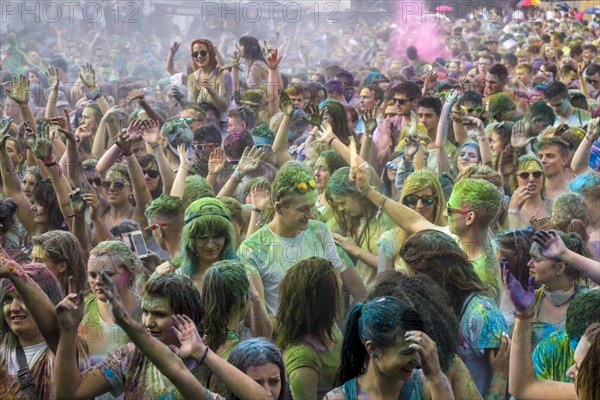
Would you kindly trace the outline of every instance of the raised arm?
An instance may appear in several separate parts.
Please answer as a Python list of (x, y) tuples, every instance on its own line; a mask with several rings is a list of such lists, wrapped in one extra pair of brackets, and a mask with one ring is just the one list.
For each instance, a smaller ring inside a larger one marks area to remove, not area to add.
[(520, 283), (513, 277), (508, 268), (508, 263), (504, 257), (501, 264), (506, 285), (511, 299), (515, 307), (515, 320), (509, 365), (509, 393), (519, 399), (546, 399), (553, 400), (577, 398), (573, 384), (538, 379), (533, 365), (531, 343), (531, 325), (534, 315), (535, 293), (535, 278), (530, 276), (528, 290), (524, 290)]
[(367, 110), (361, 118), (363, 122), (365, 129), (365, 133), (361, 144), (360, 153), (362, 159), (369, 160), (371, 155), (372, 143), (373, 135), (377, 126), (377, 114), (378, 106), (377, 106), (370, 110)]
[(57, 68), (50, 66), (46, 74), (49, 84), (49, 93), (46, 106), (45, 117), (48, 119), (57, 116), (57, 106), (56, 106), (59, 90), (59, 77)]
[(10, 258), (2, 249), (2, 256), (0, 260), (0, 278), (7, 278), (14, 284), (16, 291), (34, 320), (41, 334), (53, 353), (56, 353), (58, 344), (59, 330), (53, 303), (44, 292), (15, 261)]
[(366, 171), (362, 167), (354, 166), (350, 172), (350, 180), (355, 182), (356, 187), (361, 194), (373, 203), (377, 205), (381, 205), (383, 211), (387, 214), (390, 219), (409, 234), (412, 234), (426, 229), (440, 230), (440, 227), (430, 222), (422, 216), (408, 207), (389, 198), (382, 200), (386, 197), (370, 185)]
[(437, 164), (437, 171), (438, 175), (448, 172), (450, 168), (446, 146), (447, 136), (449, 128), (449, 116), (453, 105), (457, 98), (457, 93), (454, 89), (444, 103), (439, 120), (435, 144)]
[(600, 118), (593, 118), (588, 125), (587, 132), (577, 149), (573, 157), (571, 164), (571, 168), (577, 177), (578, 176), (591, 170), (588, 165), (592, 145), (598, 138), (600, 134)]
[(268, 76), (268, 108), (269, 118), (276, 114), (279, 109), (279, 91), (283, 89), (283, 86), (281, 74), (278, 69), (278, 67), (283, 57), (278, 55), (277, 49), (272, 49), (266, 57), (267, 63), (269, 69)]
[[(173, 186), (175, 178), (175, 174), (174, 174), (164, 150), (160, 136), (160, 126), (158, 122), (153, 120), (146, 120), (143, 127), (142, 134), (143, 139), (150, 149), (155, 157), (162, 180), (163, 186), (163, 193), (169, 193)], [(183, 151), (185, 158), (187, 158), (187, 152), (184, 146)], [(191, 167), (191, 162), (188, 162), (187, 168)], [(180, 161), (179, 169), (183, 166)], [(180, 152), (180, 160), (182, 158)]]
[(293, 160), (292, 156), (288, 153), (288, 132), (291, 125), (294, 109), (293, 104), (286, 93), (282, 91), (280, 95), (280, 106), (284, 115), (277, 132), (273, 144), (273, 150), (281, 166), (288, 161)]
[(170, 47), (169, 50), (169, 54), (168, 56), (164, 67), (167, 72), (172, 75), (177, 74), (178, 72), (175, 67), (174, 63), (174, 59), (179, 48), (181, 44), (177, 42), (173, 42)]
[(8, 118), (0, 121), (0, 175), (2, 179), (2, 185), (5, 196), (10, 197), (17, 203), (18, 207), (17, 212), (17, 216), (20, 222), (31, 236), (37, 235), (39, 227), (34, 221), (33, 213), (31, 209), (32, 205), (25, 195), (14, 166), (6, 150), (6, 141), (11, 137), (7, 134), (11, 127), (12, 119)]
[(13, 100), (18, 104), (23, 121), (29, 121), (35, 130), (35, 118), (29, 105), (30, 97), (30, 82), (24, 75), (20, 75), (13, 77), (13, 88), (9, 94), (9, 98)]
[(251, 148), (246, 147), (236, 169), (225, 184), (216, 197), (227, 197), (233, 195), (237, 187), (246, 175), (256, 170), (260, 165), (260, 161), (264, 154), (264, 150), (258, 149), (255, 145)]

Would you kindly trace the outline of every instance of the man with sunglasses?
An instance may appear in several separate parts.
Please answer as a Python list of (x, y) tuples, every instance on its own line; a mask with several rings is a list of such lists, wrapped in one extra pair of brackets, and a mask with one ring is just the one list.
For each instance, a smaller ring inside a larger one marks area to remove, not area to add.
[(479, 179), (462, 179), (454, 187), (446, 208), (449, 226), (445, 227), (437, 226), (415, 211), (403, 204), (389, 199), (370, 185), (368, 176), (364, 169), (359, 167), (352, 167), (350, 174), (350, 178), (355, 184), (360, 193), (373, 203), (379, 205), (391, 220), (410, 235), (425, 230), (437, 230), (450, 235), (457, 241), (472, 263), (475, 271), (481, 279), (486, 287), (499, 304), (500, 290), (500, 274), (497, 258), (490, 241), (489, 230), (491, 224), (499, 211), (502, 200), (502, 194), (494, 185), (487, 181)]
[[(582, 90), (587, 96), (589, 98), (600, 100), (600, 64), (591, 63), (593, 64), (588, 65), (580, 79), (582, 83)], [(592, 88), (592, 90), (588, 90), (587, 84)]]
[(184, 107), (181, 112), (179, 117), (180, 122), (185, 122), (190, 128), (194, 133), (199, 127), (207, 125), (206, 119), (206, 115), (203, 110), (199, 107), (195, 105), (189, 104)]

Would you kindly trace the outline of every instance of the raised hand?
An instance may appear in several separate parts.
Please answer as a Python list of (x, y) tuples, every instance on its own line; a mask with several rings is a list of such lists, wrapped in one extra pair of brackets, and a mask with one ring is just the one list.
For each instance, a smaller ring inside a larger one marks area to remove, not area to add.
[(350, 181), (354, 182), (357, 189), (361, 193), (369, 187), (370, 185), (368, 172), (361, 166), (352, 166), (350, 170), (349, 177)]
[(373, 109), (365, 111), (362, 117), (361, 118), (363, 122), (365, 129), (366, 134), (368, 135), (372, 135), (377, 127), (377, 107), (374, 107)]
[(456, 103), (459, 99), (461, 95), (461, 91), (457, 89), (452, 89), (447, 95), (445, 101), (450, 104), (452, 104)]
[(83, 201), (85, 202), (85, 206), (89, 209), (90, 213), (90, 217), (92, 221), (97, 220), (100, 216), (100, 202), (98, 194), (96, 193), (94, 188), (94, 193), (83, 193)]
[(598, 140), (600, 133), (600, 117), (596, 118), (595, 118), (590, 121), (587, 128), (587, 132), (586, 136), (590, 142), (594, 142), (594, 141)]
[(245, 175), (246, 175), (254, 171), (259, 167), (261, 158), (265, 155), (264, 150), (258, 149), (255, 145), (251, 149), (246, 147), (240, 160), (237, 168)]
[(224, 151), (221, 147), (217, 147), (209, 154), (208, 169), (208, 173), (216, 175), (220, 173), (223, 169), (227, 160), (225, 156)]
[(19, 75), (14, 77), (13, 78), (13, 89), (9, 93), (9, 98), (13, 99), (17, 104), (27, 104), (29, 101), (29, 93), (30, 83), (28, 79), (23, 75)]
[(240, 63), (240, 54), (238, 50), (237, 49), (232, 53), (231, 60), (231, 64), (232, 68), (235, 68), (239, 69)]
[(12, 137), (8, 134), (8, 133), (11, 127), (12, 122), (12, 118), (11, 117), (7, 118), (4, 118), (0, 120), (0, 148), (1, 150), (5, 150), (5, 145), (7, 140)]
[(250, 198), (253, 209), (265, 210), (270, 201), (270, 194), (268, 186), (268, 183), (263, 181), (264, 182), (259, 182), (255, 184), (251, 187), (250, 194)]
[[(82, 138), (88, 136), (78, 136), (74, 133), (70, 124), (69, 117), (67, 110), (65, 108), (64, 113), (64, 117), (55, 117), (50, 119), (50, 124), (56, 126), (58, 131), (64, 135), (67, 140), (73, 143), (77, 143), (77, 137)], [(91, 137), (91, 131), (90, 134)]]
[[(132, 141), (131, 137), (129, 133), (129, 127), (126, 131), (126, 129), (121, 130), (121, 131), (115, 138), (115, 143), (121, 150), (124, 154), (128, 154), (131, 153)], [(132, 124), (136, 121), (131, 121), (133, 122), (130, 125), (131, 128)]]
[(464, 116), (463, 119), (470, 122), (470, 125), (474, 125), (478, 130), (483, 130), (484, 128), (483, 123), (481, 120), (481, 119), (471, 116)]
[(195, 324), (187, 315), (172, 315), (174, 325), (172, 329), (175, 333), (180, 343), (179, 348), (174, 345), (169, 346), (172, 351), (178, 356), (183, 359), (192, 358), (196, 360), (200, 360), (207, 350), (207, 346), (203, 342)]
[(81, 123), (77, 128), (74, 135), (77, 137), (75, 138), (84, 139), (92, 136), (92, 133), (85, 123)]
[(53, 90), (58, 89), (59, 85), (59, 73), (57, 68), (50, 66), (47, 71), (46, 74), (47, 77), (49, 82), (49, 88)]
[(419, 137), (409, 136), (408, 136), (404, 139), (405, 141), (405, 154), (406, 158), (410, 160), (415, 156), (418, 151), (420, 147)]
[(124, 101), (125, 101), (126, 104), (133, 102), (138, 102), (138, 103), (143, 100), (144, 96), (144, 92), (138, 89), (133, 89), (135, 90), (130, 91)]
[(535, 277), (530, 275), (528, 282), (528, 290), (524, 289), (521, 284), (511, 273), (509, 269), (509, 264), (507, 259), (504, 256), (500, 262), (505, 284), (508, 290), (511, 300), (514, 305), (516, 310), (523, 315), (527, 315), (532, 313), (535, 305)]
[(335, 137), (336, 137), (334, 133), (330, 123), (326, 120), (324, 119), (321, 124), (321, 134), (316, 137), (316, 141), (324, 143), (328, 143)]
[(512, 131), (511, 139), (511, 143), (512, 147), (517, 149), (526, 147), (534, 138), (528, 138), (531, 129), (531, 125), (529, 121), (525, 120), (522, 120), (514, 124)]
[(179, 168), (183, 168), (189, 171), (189, 170), (192, 166), (192, 158), (189, 158), (189, 153), (187, 148), (185, 144), (183, 143), (182, 143), (177, 146), (177, 148), (179, 156), (179, 162), (180, 160)]
[(35, 145), (32, 145), (33, 152), (36, 157), (43, 162), (53, 159), (53, 154), (52, 152), (53, 148), (52, 143), (54, 139), (54, 132), (51, 138), (49, 130), (50, 126), (49, 124), (43, 124), (39, 129), (36, 136), (36, 140)]
[(266, 59), (269, 68), (272, 69), (277, 69), (283, 57), (281, 56), (278, 57), (278, 51), (275, 47), (267, 54)]
[(425, 333), (421, 331), (409, 331), (405, 333), (405, 340), (410, 343), (409, 348), (417, 351), (420, 359), (420, 364), (424, 374), (427, 378), (431, 378), (441, 376), (442, 372), (439, 362), (436, 343)]
[(499, 157), (498, 164), (501, 176), (510, 176), (515, 173), (517, 166), (517, 158), (513, 147), (508, 143), (502, 152)]
[(60, 302), (58, 304), (55, 309), (59, 325), (63, 328), (77, 328), (81, 322), (84, 314), (83, 297), (81, 293), (76, 290), (75, 279), (73, 276), (69, 276), (68, 281), (68, 288), (69, 292), (65, 298)]
[[(147, 129), (145, 121), (136, 118), (130, 123), (126, 130), (128, 136), (131, 137), (144, 137), (145, 130)], [(153, 138), (153, 133), (151, 133), (149, 137)]]
[(95, 71), (92, 66), (91, 64), (87, 63), (85, 65), (81, 66), (80, 73), (80, 78), (87, 88), (92, 90), (96, 89), (96, 83)]
[[(144, 120), (141, 126), (141, 134), (143, 139), (148, 145), (153, 146), (160, 144), (160, 127), (158, 122), (153, 120)], [(135, 136), (140, 134), (134, 129), (130, 135), (131, 137), (133, 132)]]
[(567, 249), (564, 243), (561, 238), (556, 231), (539, 231), (534, 234), (533, 241), (538, 244), (541, 252), (544, 257), (552, 259), (560, 259), (562, 255), (566, 253)]
[(283, 113), (287, 116), (292, 116), (294, 112), (294, 106), (288, 95), (285, 91), (281, 91), (280, 94), (280, 108)]
[(81, 187), (77, 188), (69, 194), (69, 198), (71, 206), (74, 211), (80, 215), (84, 213), (86, 208), (86, 204), (84, 200), (83, 195), (85, 192), (85, 185), (82, 181)]
[(175, 42), (173, 42), (170, 47), (169, 49), (172, 56), (175, 56), (180, 47), (181, 43)]
[(427, 73), (426, 73), (424, 77), (424, 88), (426, 92), (428, 92), (432, 90), (436, 82), (437, 82), (438, 76), (437, 72), (431, 71)]
[(320, 126), (323, 120), (324, 115), (325, 111), (324, 109), (320, 111), (319, 110), (317, 105), (310, 105), (304, 110), (308, 113), (309, 117), (304, 119), (311, 125), (314, 126)]
[(101, 272), (101, 291), (105, 294), (108, 303), (109, 309), (114, 319), (117, 324), (125, 320), (128, 316), (127, 312), (123, 303), (115, 287), (112, 279), (108, 271), (105, 270)]

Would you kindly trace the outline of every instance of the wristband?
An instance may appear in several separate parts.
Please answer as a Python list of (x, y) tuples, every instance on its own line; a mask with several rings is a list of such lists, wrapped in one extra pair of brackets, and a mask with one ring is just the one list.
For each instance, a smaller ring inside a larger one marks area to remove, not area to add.
[(363, 197), (365, 197), (371, 189), (372, 190), (375, 189), (374, 186), (371, 185), (369, 186), (364, 190), (360, 192), (360, 195)]
[(202, 365), (206, 358), (209, 350), (209, 346), (207, 345), (205, 345), (206, 347), (205, 353), (204, 354), (200, 360), (198, 362), (197, 366)]
[(56, 162), (44, 163), (43, 161), (44, 166), (47, 168), (54, 166), (58, 165), (57, 164)]
[(86, 96), (88, 100), (96, 101), (97, 100), (101, 97), (102, 97), (102, 93), (100, 89), (98, 88), (92, 92), (87, 94)]
[(151, 148), (154, 149), (160, 146), (160, 143), (154, 145), (150, 145)]
[(508, 210), (508, 214), (519, 215), (520, 215), (520, 210), (515, 208), (509, 208)]
[(334, 137), (329, 140), (328, 143), (328, 145), (330, 148), (332, 143), (334, 143), (332, 142), (338, 138), (334, 136)]
[(522, 320), (528, 320), (533, 319), (534, 315), (535, 317), (535, 313), (533, 310), (528, 314), (522, 314), (516, 310), (513, 314), (515, 318)]
[(234, 178), (239, 183), (243, 180), (244, 176), (244, 174), (238, 169), (236, 169), (233, 174)]
[(264, 210), (256, 208), (252, 208), (252, 211), (258, 213), (259, 213), (259, 214), (264, 212)]
[(126, 152), (122, 152), (122, 155), (126, 157), (130, 156), (134, 153), (131, 151), (127, 152), (126, 154)]
[(53, 154), (52, 154), (50, 159), (45, 160), (41, 160), (41, 161), (46, 167), (56, 165), (55, 158)]

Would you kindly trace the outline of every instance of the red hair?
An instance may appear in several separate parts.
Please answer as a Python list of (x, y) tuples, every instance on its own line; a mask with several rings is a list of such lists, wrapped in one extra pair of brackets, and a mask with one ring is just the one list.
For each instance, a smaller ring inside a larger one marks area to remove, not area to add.
[[(206, 46), (208, 50), (209, 60), (210, 58), (209, 65), (212, 71), (218, 64), (216, 57), (216, 52), (214, 46), (210, 40), (206, 39), (195, 39), (191, 44), (190, 50), (193, 52), (193, 47), (197, 44)], [(192, 61), (191, 65), (194, 72), (198, 69), (195, 63)]]

